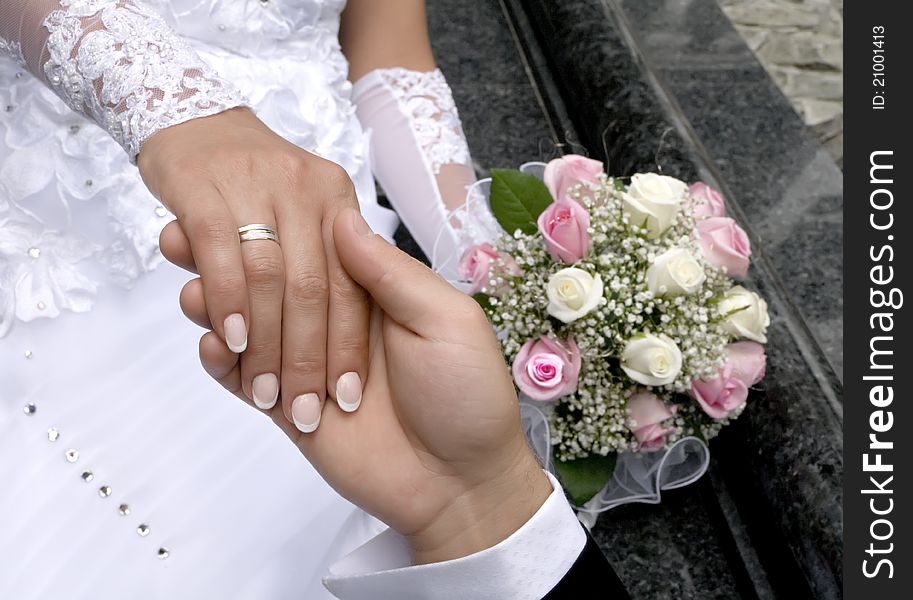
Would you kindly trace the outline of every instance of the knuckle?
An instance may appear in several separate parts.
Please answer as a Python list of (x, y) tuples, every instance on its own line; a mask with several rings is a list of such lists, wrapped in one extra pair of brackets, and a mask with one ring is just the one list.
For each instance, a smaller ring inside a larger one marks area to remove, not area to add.
[(354, 184), (345, 169), (338, 164), (327, 161), (321, 167), (320, 177), (328, 193), (336, 200), (350, 198), (354, 200), (355, 196), (355, 189)]
[(217, 299), (232, 298), (245, 290), (245, 280), (241, 277), (230, 275), (221, 274), (221, 275), (209, 281), (203, 278), (204, 285), (207, 289), (208, 295)]
[(314, 273), (309, 272), (296, 274), (286, 279), (286, 298), (293, 308), (302, 309), (312, 309), (318, 306), (325, 305), (328, 297), (328, 283), (325, 277)]
[(266, 338), (262, 338), (253, 334), (253, 329), (250, 337), (247, 349), (244, 354), (245, 360), (257, 365), (277, 363), (279, 359), (279, 350), (278, 345), (274, 339)]
[(247, 152), (238, 153), (232, 150), (228, 150), (224, 155), (216, 159), (222, 164), (228, 167), (231, 171), (248, 179), (255, 180), (260, 176), (263, 169), (263, 162), (257, 155)]
[(295, 376), (302, 377), (318, 376), (322, 381), (325, 368), (325, 355), (321, 353), (317, 353), (309, 352), (303, 349), (294, 349), (284, 354), (282, 367), (283, 373), (289, 373)]
[(220, 216), (206, 215), (195, 213), (188, 214), (184, 224), (188, 237), (198, 239), (210, 244), (222, 247), (229, 245), (237, 240), (237, 228), (225, 218)]
[(350, 331), (345, 334), (333, 340), (333, 356), (338, 359), (355, 357), (359, 358), (367, 356), (367, 330), (362, 335), (354, 331)]
[(341, 302), (347, 305), (352, 304), (354, 309), (363, 306), (367, 306), (367, 295), (363, 288), (354, 281), (343, 272), (336, 272), (329, 283), (329, 295), (333, 298), (334, 302)]
[(307, 173), (310, 168), (306, 154), (302, 152), (297, 152), (281, 151), (271, 161), (285, 176), (288, 181), (295, 185), (300, 185), (303, 181), (307, 179)]
[(269, 255), (265, 255), (255, 257), (250, 260), (247, 270), (247, 275), (250, 286), (275, 288), (282, 284), (284, 274), (284, 270), (282, 262), (278, 257)]

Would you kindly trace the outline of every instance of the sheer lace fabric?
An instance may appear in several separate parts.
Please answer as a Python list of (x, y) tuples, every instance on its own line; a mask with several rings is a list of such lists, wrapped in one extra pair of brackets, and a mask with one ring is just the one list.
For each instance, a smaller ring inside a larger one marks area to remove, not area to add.
[(374, 70), (355, 82), (353, 97), (361, 122), (370, 130), (374, 173), (390, 201), (424, 252), (448, 279), (456, 279), (456, 265), (462, 252), (471, 244), (489, 240), (497, 233), (497, 225), (485, 203), (474, 203), (471, 210), (460, 210), (467, 198), (467, 191), (476, 180), (467, 143), (449, 85), (440, 71), (419, 72), (401, 68)]
[[(143, 35), (158, 30), (165, 41), (141, 45), (141, 51), (157, 55), (115, 65), (138, 79), (120, 81), (149, 81), (162, 70), (177, 79), (159, 84), (158, 89), (193, 91), (192, 99), (174, 98), (183, 107), (192, 106), (203, 84), (185, 74), (187, 63), (178, 68), (174, 57), (192, 57), (200, 72), (230, 74), (232, 87), (220, 80), (216, 95), (235, 86), (269, 127), (299, 147), (313, 150), (344, 167), (354, 180), (364, 216), (375, 230), (391, 239), (398, 222), (394, 213), (378, 205), (368, 162), (368, 142), (351, 103), (346, 61), (339, 48), (338, 29), (343, 0), (287, 0), (262, 3), (258, 0), (171, 0), (68, 2), (41, 0), (0, 0), (0, 339), (18, 322), (28, 330), (42, 325), (27, 322), (51, 318), (68, 311), (87, 312), (115, 286), (131, 286), (162, 263), (157, 234), (172, 217), (145, 188), (137, 172), (108, 131), (86, 120), (95, 117), (84, 103), (78, 114), (46, 84), (45, 69), (50, 60), (46, 21), (54, 10), (66, 12), (79, 4), (96, 16), (91, 27), (87, 17), (66, 21), (83, 32), (75, 47), (78, 54), (103, 20), (98, 16), (103, 9), (129, 11), (117, 25), (129, 24), (134, 32), (143, 14)], [(84, 95), (91, 90), (104, 113), (123, 120), (131, 98), (148, 97), (145, 87), (118, 106), (99, 96), (109, 82), (107, 70), (94, 85), (80, 87)], [(177, 122), (166, 116), (135, 120), (122, 129), (132, 142), (142, 143), (142, 133)], [(141, 101), (132, 114), (149, 114)], [(36, 259), (28, 251), (41, 250)]]
[[(184, 40), (175, 34), (160, 17), (133, 0), (16, 0), (0, 12), (0, 20), (6, 24), (1, 32), (8, 52), (35, 73), (41, 73), (45, 81), (70, 108), (91, 118), (104, 129), (135, 159), (143, 142), (158, 130), (192, 119), (217, 113), (246, 103), (235, 87), (217, 77)], [(2, 14), (11, 9), (19, 14), (8, 14)], [(18, 28), (10, 26), (18, 21)]]

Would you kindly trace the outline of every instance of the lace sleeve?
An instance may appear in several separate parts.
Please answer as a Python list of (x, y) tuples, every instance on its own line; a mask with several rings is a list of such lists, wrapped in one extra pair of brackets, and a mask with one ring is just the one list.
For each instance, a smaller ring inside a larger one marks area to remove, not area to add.
[(144, 141), (157, 131), (195, 118), (211, 115), (247, 103), (236, 88), (218, 77), (199, 57), (188, 44), (168, 27), (160, 17), (137, 0), (4, 0), (0, 6), (0, 48), (39, 77), (74, 110), (90, 118), (112, 135), (134, 161)]
[(468, 147), (450, 87), (440, 71), (419, 72), (401, 68), (372, 70), (356, 82), (352, 91), (359, 118), (365, 127), (371, 130), (371, 144), (374, 173), (391, 203), (419, 245), (441, 274), (450, 279), (456, 279), (456, 267), (462, 251), (472, 244), (491, 240), (500, 230), (485, 202), (474, 202), (470, 210), (459, 210), (467, 199), (467, 191), (476, 179)]

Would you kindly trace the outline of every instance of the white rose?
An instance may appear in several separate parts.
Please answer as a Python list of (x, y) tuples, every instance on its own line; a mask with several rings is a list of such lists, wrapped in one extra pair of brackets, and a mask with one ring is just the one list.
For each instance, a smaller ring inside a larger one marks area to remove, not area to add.
[(551, 315), (565, 323), (569, 323), (585, 315), (598, 305), (603, 295), (603, 285), (600, 275), (592, 276), (584, 270), (577, 268), (565, 268), (552, 275), (547, 285), (547, 296), (549, 301), (547, 311)]
[(699, 289), (706, 277), (702, 266), (687, 250), (680, 248), (673, 248), (656, 257), (647, 271), (646, 276), (648, 288), (655, 296), (691, 294)]
[(767, 308), (767, 303), (757, 293), (748, 290), (741, 286), (735, 286), (726, 292), (718, 307), (722, 313), (727, 315), (722, 322), (724, 329), (733, 336), (747, 339), (762, 343), (767, 343), (766, 330), (770, 323), (770, 319)]
[(633, 175), (628, 189), (623, 198), (623, 209), (633, 227), (646, 227), (649, 238), (658, 238), (673, 222), (679, 213), (688, 188), (685, 183), (674, 178), (653, 173)]
[(656, 386), (668, 384), (675, 380), (681, 370), (682, 364), (682, 354), (674, 341), (665, 335), (643, 334), (634, 337), (628, 341), (622, 353), (621, 360), (621, 367), (630, 378), (639, 383), (649, 386)]

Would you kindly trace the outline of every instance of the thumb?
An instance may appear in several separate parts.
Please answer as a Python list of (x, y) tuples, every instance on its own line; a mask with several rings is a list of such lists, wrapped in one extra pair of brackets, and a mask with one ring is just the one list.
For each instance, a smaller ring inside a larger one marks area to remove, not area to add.
[(353, 279), (362, 286), (386, 314), (405, 327), (420, 334), (432, 331), (450, 317), (448, 316), (468, 298), (423, 264), (395, 247), (373, 232), (357, 210), (349, 208), (338, 212), (334, 222), (334, 237), (337, 253), (343, 267)]

